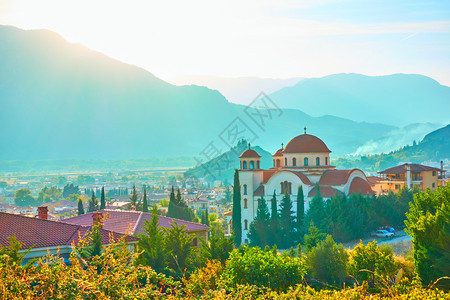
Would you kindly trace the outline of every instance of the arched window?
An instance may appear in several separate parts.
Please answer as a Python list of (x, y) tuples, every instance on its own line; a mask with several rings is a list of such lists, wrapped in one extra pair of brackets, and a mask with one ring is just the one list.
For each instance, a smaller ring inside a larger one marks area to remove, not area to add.
[(296, 158), (293, 158), (293, 166), (296, 166)]
[(254, 161), (250, 161), (250, 169), (254, 169)]
[(291, 194), (292, 187), (292, 183), (290, 182), (285, 181), (280, 183), (281, 185), (281, 194), (286, 194), (284, 193)]
[(282, 182), (280, 183), (281, 187), (281, 194), (284, 194), (284, 182)]
[(257, 169), (260, 169), (260, 163), (261, 162), (257, 161)]
[(304, 166), (308, 166), (308, 158), (304, 158)]
[(192, 241), (193, 246), (196, 246), (194, 247), (198, 246), (198, 240), (196, 236)]
[(319, 166), (320, 166), (320, 159), (318, 156), (316, 159), (316, 165)]
[(244, 208), (247, 208), (247, 204), (248, 202), (246, 198), (244, 200)]
[(287, 166), (287, 158), (285, 158), (285, 166)]
[(276, 167), (280, 167), (280, 161), (278, 158), (276, 161)]
[(277, 160), (273, 159), (273, 166), (276, 167), (276, 161)]
[(244, 220), (244, 230), (248, 230), (248, 220)]
[(243, 169), (247, 169), (247, 163), (245, 160), (243, 163)]
[(290, 181), (288, 184), (288, 194), (292, 194), (292, 184)]
[(244, 195), (247, 195), (247, 185), (245, 184), (243, 185), (244, 191)]
[(325, 157), (325, 165), (328, 165), (328, 157)]

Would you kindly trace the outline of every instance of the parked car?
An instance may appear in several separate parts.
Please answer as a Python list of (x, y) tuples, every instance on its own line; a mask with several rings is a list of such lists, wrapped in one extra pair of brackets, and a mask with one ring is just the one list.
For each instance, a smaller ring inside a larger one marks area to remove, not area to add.
[(386, 227), (383, 229), (394, 234), (395, 236), (395, 229), (392, 227)]
[(383, 229), (379, 229), (381, 230), (377, 230), (374, 235), (378, 237), (391, 237), (395, 234), (393, 233)]

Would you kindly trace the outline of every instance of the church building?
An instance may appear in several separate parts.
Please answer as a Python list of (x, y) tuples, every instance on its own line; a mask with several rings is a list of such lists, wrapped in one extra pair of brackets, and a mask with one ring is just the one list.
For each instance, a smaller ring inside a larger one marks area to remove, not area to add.
[(305, 198), (305, 211), (308, 210), (310, 201), (316, 194), (318, 184), (321, 196), (327, 200), (337, 193), (348, 195), (360, 192), (364, 195), (371, 195), (373, 192), (364, 172), (358, 169), (344, 170), (338, 170), (331, 166), (329, 156), (331, 152), (323, 141), (314, 135), (306, 134), (306, 127), (305, 133), (295, 137), (273, 155), (273, 167), (267, 170), (260, 169), (260, 155), (255, 151), (249, 148), (241, 154), (239, 176), (241, 188), (242, 236), (242, 242), (248, 242), (247, 236), (250, 224), (255, 218), (259, 201), (263, 195), (270, 209), (274, 192), (279, 207), (283, 195), (287, 193), (291, 196), (294, 212), (298, 204), (296, 200), (299, 186), (302, 185)]

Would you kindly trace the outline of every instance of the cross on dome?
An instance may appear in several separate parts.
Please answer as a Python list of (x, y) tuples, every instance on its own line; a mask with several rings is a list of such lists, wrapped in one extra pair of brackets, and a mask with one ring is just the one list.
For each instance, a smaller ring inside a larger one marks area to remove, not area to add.
[(304, 134), (306, 134), (306, 129), (307, 129), (305, 125), (304, 130)]

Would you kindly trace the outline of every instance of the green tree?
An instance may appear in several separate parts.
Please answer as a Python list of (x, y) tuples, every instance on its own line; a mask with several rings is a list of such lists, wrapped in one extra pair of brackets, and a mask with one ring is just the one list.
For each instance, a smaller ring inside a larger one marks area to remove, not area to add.
[(83, 205), (83, 202), (81, 197), (78, 197), (78, 215), (86, 214), (85, 213)]
[(66, 184), (63, 189), (62, 195), (64, 199), (65, 198), (66, 198), (73, 194), (80, 194), (80, 191), (78, 186), (74, 186), (74, 184)]
[(280, 239), (280, 244), (279, 246), (283, 249), (287, 249), (293, 246), (297, 240), (296, 233), (296, 228), (297, 224), (296, 223), (293, 209), (293, 205), (289, 194), (286, 193), (283, 197), (280, 206), (280, 223), (279, 221), (280, 227), (279, 231)]
[(249, 236), (250, 246), (257, 246), (263, 248), (269, 244), (270, 233), (269, 232), (270, 215), (268, 207), (266, 201), (262, 195), (257, 209), (256, 217), (253, 222), (250, 224), (248, 238)]
[(299, 185), (297, 196), (297, 238), (300, 243), (303, 242), (304, 228), (304, 213), (305, 215), (304, 196), (303, 189), (302, 185)]
[(171, 191), (170, 195), (168, 209), (167, 216), (173, 218), (178, 218), (178, 216), (176, 214), (176, 209), (177, 205), (176, 204), (176, 200), (175, 195), (174, 188), (173, 185)]
[(269, 228), (269, 235), (270, 233), (269, 243), (271, 246), (279, 244), (280, 239), (279, 238), (279, 216), (276, 197), (276, 193), (274, 189), (274, 193), (273, 196), (271, 200), (271, 216)]
[(101, 193), (100, 207), (100, 211), (101, 210), (106, 208), (106, 202), (105, 193), (104, 186), (102, 186)]
[(359, 282), (368, 281), (372, 286), (380, 277), (386, 279), (387, 276), (393, 276), (395, 271), (395, 264), (392, 247), (386, 244), (378, 246), (376, 241), (368, 243), (366, 247), (361, 241), (351, 252), (349, 264), (351, 272)]
[(211, 232), (209, 239), (209, 244), (202, 240), (202, 246), (201, 253), (204, 259), (214, 260), (218, 260), (224, 265), (234, 247), (234, 243), (232, 238), (229, 238), (224, 235), (223, 231), (219, 230), (216, 230), (216, 228), (212, 227)]
[(139, 240), (137, 250), (139, 252), (141, 252), (137, 259), (137, 263), (139, 264), (151, 266), (157, 273), (163, 272), (167, 264), (167, 254), (164, 248), (164, 235), (159, 225), (159, 218), (157, 214), (157, 207), (153, 206), (151, 211), (152, 215), (151, 221), (144, 220), (143, 233), (138, 234)]
[(144, 184), (144, 189), (143, 202), (143, 206), (142, 211), (144, 212), (148, 212), (148, 203), (147, 198), (146, 187)]
[(233, 197), (232, 220), (232, 227), (234, 238), (235, 245), (238, 247), (241, 245), (242, 240), (241, 207), (241, 189), (239, 179), (239, 170), (235, 169), (234, 179), (233, 192)]
[(321, 233), (319, 232), (318, 228), (314, 226), (314, 222), (311, 222), (308, 230), (308, 234), (304, 236), (305, 250), (308, 251), (319, 244), (319, 242), (325, 239), (326, 235), (327, 234)]
[(94, 192), (92, 192), (92, 195), (90, 201), (89, 200), (88, 212), (93, 212), (98, 210), (98, 199), (96, 197)]
[[(450, 257), (450, 184), (445, 187), (440, 187), (434, 192), (428, 189), (426, 192), (421, 192), (414, 195), (414, 203), (410, 203), (410, 209), (406, 214), (407, 220), (405, 221), (407, 233), (413, 238), (412, 240), (414, 255), (415, 270), (423, 285), (427, 285), (435, 281), (439, 278), (449, 275)], [(440, 284), (450, 286), (450, 280), (441, 280)]]
[(327, 235), (326, 239), (319, 242), (317, 246), (314, 247), (307, 252), (307, 259), (308, 267), (311, 273), (311, 276), (315, 279), (330, 284), (341, 284), (347, 275), (346, 267), (348, 259), (348, 255), (342, 244), (337, 245), (331, 236)]
[(15, 205), (23, 207), (30, 206), (35, 206), (40, 204), (43, 202), (39, 203), (32, 195), (31, 197), (31, 191), (28, 189), (20, 189), (15, 192), (14, 201)]
[(203, 224), (209, 226), (210, 222), (209, 221), (208, 211), (207, 209), (204, 211), (202, 211), (201, 218), (201, 224)]
[(309, 220), (314, 222), (315, 225), (322, 231), (324, 230), (323, 221), (326, 215), (325, 204), (325, 203), (320, 193), (320, 190), (318, 184), (316, 187), (316, 194), (311, 201), (308, 211), (308, 218)]
[(90, 257), (97, 256), (101, 255), (102, 249), (102, 236), (100, 232), (100, 225), (94, 225), (91, 230), (88, 234), (88, 240), (89, 242), (87, 247), (83, 250), (84, 257)]
[(188, 269), (191, 252), (192, 241), (195, 235), (188, 235), (184, 229), (186, 225), (179, 226), (174, 219), (170, 229), (164, 229), (165, 233), (164, 242), (164, 249), (168, 257), (167, 262), (167, 266), (172, 275), (179, 277), (183, 276)]
[(131, 206), (134, 206), (134, 208), (137, 208), (138, 195), (137, 192), (135, 185), (133, 185), (133, 189), (132, 196), (129, 198), (131, 203), (130, 202)]

